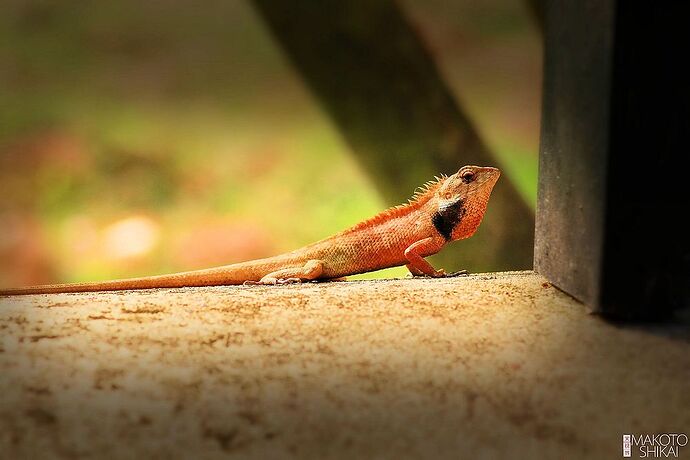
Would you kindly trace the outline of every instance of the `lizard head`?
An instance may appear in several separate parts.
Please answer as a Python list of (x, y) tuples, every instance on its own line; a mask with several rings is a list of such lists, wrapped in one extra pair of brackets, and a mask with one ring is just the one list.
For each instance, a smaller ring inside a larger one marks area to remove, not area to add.
[(465, 166), (456, 173), (448, 177), (439, 188), (437, 192), (437, 200), (438, 206), (432, 218), (434, 226), (439, 233), (449, 241), (467, 238), (473, 235), (483, 218), (491, 192), (500, 175), (500, 170), (492, 167)]

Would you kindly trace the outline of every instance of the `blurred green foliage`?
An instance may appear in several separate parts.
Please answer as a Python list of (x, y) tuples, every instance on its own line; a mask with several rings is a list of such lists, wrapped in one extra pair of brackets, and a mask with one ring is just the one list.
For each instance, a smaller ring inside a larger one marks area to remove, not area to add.
[[(0, 191), (5, 199), (0, 206), (0, 284), (8, 285), (132, 276), (224, 264), (274, 254), (326, 237), (386, 207), (374, 191), (373, 180), (363, 174), (334, 128), (304, 88), (249, 5), (245, 1), (179, 2), (105, 2), (69, 4), (38, 0), (6, 0), (0, 20)], [(524, 118), (539, 119), (533, 104), (522, 111), (505, 110), (506, 100), (476, 99), (483, 94), (514, 95), (517, 80), (521, 86), (540, 85), (525, 75), (514, 78), (498, 71), (496, 78), (478, 78), (477, 73), (506, 61), (504, 51), (518, 44), (508, 63), (526, 55), (538, 69), (539, 54), (526, 15), (511, 2), (490, 4), (504, 12), (474, 35), (449, 43), (458, 26), (438, 5), (406, 5), (436, 54), (450, 84), (477, 119), (501, 166), (510, 172), (527, 201), (534, 204), (536, 193), (536, 136), (534, 126), (524, 124)], [(145, 233), (150, 236), (138, 254), (122, 252), (121, 243), (133, 243)], [(405, 275), (404, 267), (365, 277)], [(463, 72), (458, 59), (472, 63), (475, 72)], [(509, 28), (495, 26), (507, 15), (513, 22)], [(491, 58), (477, 56), (478, 49), (490, 50)]]

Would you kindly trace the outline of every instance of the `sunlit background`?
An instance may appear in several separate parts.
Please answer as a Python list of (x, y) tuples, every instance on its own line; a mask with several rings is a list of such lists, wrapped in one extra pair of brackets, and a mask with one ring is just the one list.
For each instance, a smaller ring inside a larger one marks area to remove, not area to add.
[[(205, 267), (272, 255), (323, 238), (393, 204), (383, 201), (336, 128), (277, 45), (251, 3), (245, 1), (101, 2), (64, 3), (48, 1), (4, 0), (0, 20), (0, 285), (6, 286), (125, 277)], [(524, 2), (515, 0), (408, 2), (399, 4), (434, 57), (448, 86), (530, 207), (535, 204), (541, 75), (541, 42), (535, 22)], [(364, 276), (404, 276), (404, 267)]]

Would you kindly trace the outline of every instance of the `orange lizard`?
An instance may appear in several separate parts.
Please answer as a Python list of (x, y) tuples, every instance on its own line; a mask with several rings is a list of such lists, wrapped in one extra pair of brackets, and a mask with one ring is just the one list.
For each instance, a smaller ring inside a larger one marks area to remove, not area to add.
[(441, 176), (419, 188), (408, 203), (391, 208), (342, 232), (294, 251), (272, 257), (212, 268), (164, 275), (97, 282), (48, 285), (0, 290), (0, 295), (10, 295), (125, 290), (157, 288), (249, 284), (285, 284), (305, 281), (334, 279), (405, 264), (413, 276), (446, 277), (445, 271), (435, 269), (423, 258), (438, 252), (446, 243), (472, 236), (482, 221), (491, 192), (500, 175), (500, 170), (490, 167), (466, 166), (451, 176)]

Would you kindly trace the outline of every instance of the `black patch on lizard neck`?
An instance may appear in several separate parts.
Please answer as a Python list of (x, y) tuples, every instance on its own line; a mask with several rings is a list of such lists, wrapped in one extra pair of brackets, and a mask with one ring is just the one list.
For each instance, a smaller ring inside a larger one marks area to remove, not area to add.
[(437, 231), (448, 241), (451, 239), (453, 231), (461, 221), (465, 214), (466, 210), (464, 207), (464, 200), (460, 199), (458, 201), (442, 209), (440, 209), (432, 216), (432, 222)]

